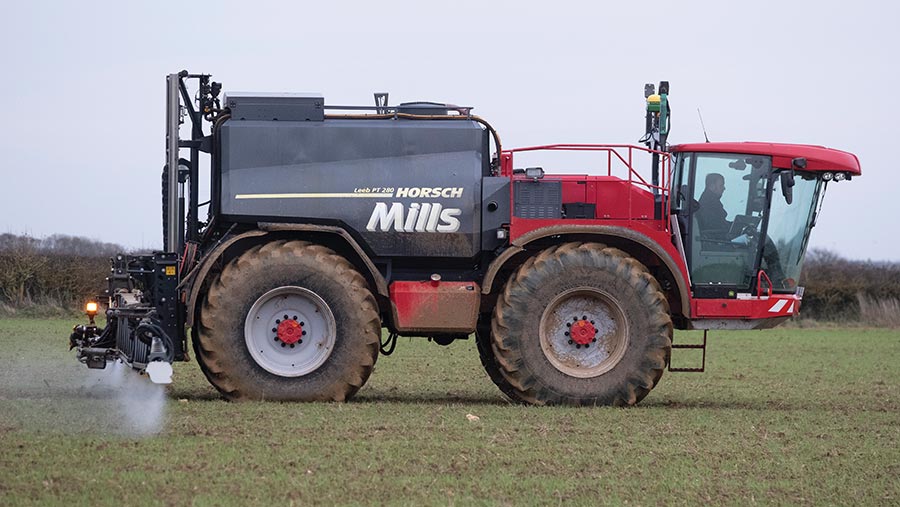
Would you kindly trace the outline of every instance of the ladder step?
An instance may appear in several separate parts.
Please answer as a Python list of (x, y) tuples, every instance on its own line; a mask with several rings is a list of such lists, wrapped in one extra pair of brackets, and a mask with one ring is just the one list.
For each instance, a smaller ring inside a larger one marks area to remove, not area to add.
[(672, 367), (670, 358), (668, 371), (673, 372), (705, 372), (705, 362), (707, 339), (707, 334), (708, 330), (704, 330), (703, 343), (701, 344), (672, 344), (672, 349), (689, 349), (702, 350), (701, 367), (697, 368), (688, 368)]

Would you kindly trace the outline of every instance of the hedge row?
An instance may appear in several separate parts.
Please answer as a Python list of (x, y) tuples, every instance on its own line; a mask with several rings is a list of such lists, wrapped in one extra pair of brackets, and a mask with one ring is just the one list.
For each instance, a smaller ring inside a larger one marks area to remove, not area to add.
[(809, 253), (805, 262), (800, 282), (805, 288), (804, 299), (801, 312), (802, 317), (828, 321), (859, 321), (863, 316), (861, 312), (861, 301), (865, 310), (867, 302), (888, 308), (900, 301), (900, 263), (847, 260), (831, 252), (819, 250), (814, 250)]
[[(85, 300), (98, 294), (105, 288), (104, 280), (109, 268), (109, 257), (123, 249), (117, 245), (98, 242), (83, 238), (56, 235), (43, 240), (5, 234), (0, 236), (0, 303), (16, 308), (47, 302), (74, 309), (80, 308)], [(801, 317), (827, 321), (857, 321), (870, 317), (875, 307), (888, 314), (888, 322), (900, 317), (890, 315), (900, 302), (900, 264), (848, 260), (828, 251), (814, 250), (808, 254), (800, 281), (806, 287)]]
[(13, 308), (22, 308), (42, 304), (77, 309), (89, 298), (94, 297), (105, 289), (105, 278), (109, 270), (109, 258), (117, 251), (124, 251), (120, 246), (82, 238), (57, 235), (41, 240), (28, 237), (3, 234), (0, 238), (0, 303)]

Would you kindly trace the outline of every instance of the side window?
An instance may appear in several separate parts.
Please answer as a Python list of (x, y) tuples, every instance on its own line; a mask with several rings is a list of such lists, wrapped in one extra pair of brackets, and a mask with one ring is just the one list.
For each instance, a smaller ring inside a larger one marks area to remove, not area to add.
[(693, 199), (699, 204), (696, 214), (700, 231), (702, 237), (720, 239), (725, 239), (731, 224), (735, 216), (743, 213), (747, 206), (747, 182), (741, 180), (744, 173), (731, 167), (736, 160), (733, 154), (726, 156), (704, 156), (699, 158), (697, 162)]
[(672, 179), (672, 188), (670, 194), (670, 212), (675, 213), (688, 209), (690, 197), (688, 183), (688, 177), (693, 154), (688, 153), (679, 155), (675, 162), (675, 167)]
[(707, 287), (714, 292), (724, 286), (742, 290), (748, 290), (755, 274), (754, 268), (758, 250), (758, 235), (766, 203), (766, 185), (771, 164), (769, 157), (732, 154), (696, 154), (692, 198), (690, 252), (690, 265), (692, 282), (697, 287)]
[(758, 224), (765, 207), (765, 186), (770, 167), (770, 163), (767, 157), (737, 156), (732, 154), (714, 155), (707, 154), (697, 158), (693, 197), (698, 205), (695, 214), (702, 238), (730, 240), (739, 232), (733, 228), (733, 222)]

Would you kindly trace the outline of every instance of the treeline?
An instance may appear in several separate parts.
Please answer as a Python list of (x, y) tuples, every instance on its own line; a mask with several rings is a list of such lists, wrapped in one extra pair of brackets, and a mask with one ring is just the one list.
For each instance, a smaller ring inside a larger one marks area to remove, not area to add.
[(805, 287), (800, 318), (823, 321), (858, 322), (864, 325), (900, 327), (900, 263), (847, 260), (828, 250), (812, 250), (807, 254), (799, 284)]
[[(109, 257), (126, 250), (119, 245), (74, 236), (56, 235), (41, 239), (10, 234), (0, 234), (0, 313), (17, 313), (24, 309), (37, 314), (77, 311), (86, 300), (102, 292), (109, 267)], [(900, 327), (900, 263), (890, 263), (848, 260), (826, 250), (813, 250), (807, 255), (800, 281), (805, 288), (800, 318), (821, 321), (844, 322), (859, 322), (864, 325)]]
[(92, 240), (87, 238), (63, 235), (53, 235), (42, 239), (5, 233), (0, 235), (0, 313), (53, 314), (76, 310), (89, 298), (94, 297), (105, 289), (105, 277), (109, 270), (109, 258), (125, 249), (119, 245)]

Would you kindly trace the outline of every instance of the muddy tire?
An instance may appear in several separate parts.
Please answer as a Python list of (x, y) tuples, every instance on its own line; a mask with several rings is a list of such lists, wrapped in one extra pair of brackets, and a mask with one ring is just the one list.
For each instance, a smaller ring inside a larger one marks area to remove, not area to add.
[(480, 315), (476, 329), (476, 344), (481, 362), (484, 369), (493, 383), (508, 397), (513, 401), (519, 403), (523, 402), (516, 389), (504, 378), (496, 359), (493, 350), (491, 343), (491, 319), (489, 314), (484, 315)]
[(377, 358), (381, 325), (376, 302), (361, 274), (345, 259), (326, 247), (301, 241), (275, 241), (249, 250), (230, 262), (212, 283), (203, 301), (194, 342), (195, 352), (202, 370), (212, 385), (231, 400), (340, 401), (348, 399), (362, 387), (371, 373)]
[(496, 384), (515, 390), (512, 399), (537, 404), (598, 405), (632, 405), (643, 399), (658, 382), (668, 363), (671, 351), (672, 327), (668, 304), (658, 284), (643, 265), (620, 250), (595, 243), (567, 243), (543, 251), (523, 264), (507, 283), (496, 305), (492, 321), (491, 343), (495, 362), (503, 381)]

